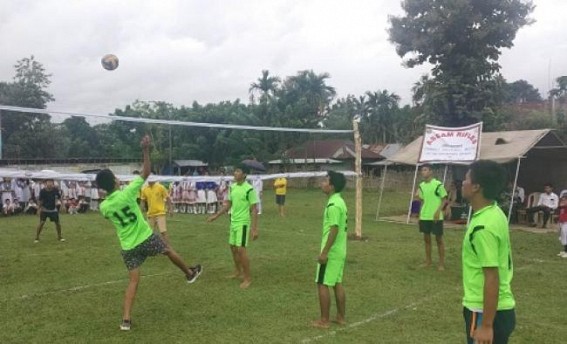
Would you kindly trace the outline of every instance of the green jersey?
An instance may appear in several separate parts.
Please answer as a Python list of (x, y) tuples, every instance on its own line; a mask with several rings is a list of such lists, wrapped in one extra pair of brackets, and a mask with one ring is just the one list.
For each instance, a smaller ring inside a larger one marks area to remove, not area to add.
[[(447, 192), (442, 183), (438, 180), (433, 178), (428, 182), (424, 181), (419, 184), (419, 196), (422, 201), (419, 220), (434, 220), (435, 213), (439, 208), (443, 202), (443, 198), (447, 197)], [(443, 211), (440, 211), (439, 220), (443, 220)]]
[(340, 193), (335, 193), (330, 196), (324, 212), (321, 247), (321, 251), (323, 250), (327, 242), (330, 233), (331, 227), (338, 227), (338, 232), (335, 240), (328, 253), (328, 259), (346, 259), (347, 243), (347, 207)]
[(100, 205), (100, 211), (104, 217), (110, 220), (115, 226), (120, 243), (123, 250), (128, 250), (133, 249), (152, 235), (152, 230), (145, 220), (137, 203), (136, 199), (144, 182), (141, 177), (137, 177), (123, 190), (116, 190), (108, 196)]
[(231, 184), (228, 196), (228, 199), (231, 203), (231, 224), (249, 224), (251, 219), (250, 214), (250, 206), (258, 203), (257, 195), (252, 186), (248, 182), (244, 181), (241, 185), (235, 182)]
[(484, 277), (483, 268), (492, 267), (497, 267), (499, 275), (499, 293), (497, 310), (509, 310), (514, 308), (515, 302), (511, 289), (511, 282), (513, 275), (513, 267), (507, 217), (495, 203), (479, 210), (473, 215), (463, 240), (462, 257), (464, 294), (463, 305), (473, 311), (482, 311), (484, 303), (483, 297), (484, 293)]

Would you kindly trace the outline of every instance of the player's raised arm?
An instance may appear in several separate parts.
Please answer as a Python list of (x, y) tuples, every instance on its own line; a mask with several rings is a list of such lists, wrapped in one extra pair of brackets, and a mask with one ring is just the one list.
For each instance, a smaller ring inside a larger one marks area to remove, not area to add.
[(141, 141), (141, 145), (143, 153), (143, 164), (142, 171), (140, 175), (145, 181), (151, 173), (151, 171), (150, 150), (151, 146), (151, 140), (149, 135), (145, 135)]

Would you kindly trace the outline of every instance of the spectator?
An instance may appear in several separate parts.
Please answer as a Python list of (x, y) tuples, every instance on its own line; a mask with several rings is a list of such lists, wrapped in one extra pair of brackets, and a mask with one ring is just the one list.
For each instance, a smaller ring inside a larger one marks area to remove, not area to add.
[(262, 205), (263, 187), (263, 183), (262, 179), (260, 175), (256, 175), (258, 176), (255, 176), (252, 182), (252, 185), (257, 195), (258, 202), (257, 204), (258, 214), (259, 216), (262, 212)]
[(210, 214), (215, 214), (217, 211), (218, 200), (216, 190), (216, 184), (214, 183), (207, 183), (206, 197), (207, 203), (207, 212)]
[(4, 205), (3, 208), (3, 213), (5, 216), (9, 216), (14, 214), (14, 205), (11, 201), (10, 199), (5, 199)]
[(34, 198), (31, 198), (24, 209), (24, 213), (27, 214), (35, 215), (37, 214), (38, 206)]
[(20, 203), (18, 198), (14, 198), (13, 203), (12, 201), (13, 210), (13, 214), (18, 214), (22, 212), (23, 210), (23, 208)]
[(98, 207), (100, 198), (98, 187), (96, 184), (96, 182), (92, 182), (91, 189), (91, 199), (90, 208), (91, 210), (98, 211)]
[(79, 207), (78, 212), (81, 213), (85, 213), (88, 211), (89, 207), (89, 203), (84, 196), (79, 196)]
[(551, 183), (544, 184), (544, 193), (540, 195), (540, 197), (537, 206), (529, 208), (526, 211), (528, 215), (531, 228), (532, 227), (536, 227), (537, 225), (534, 221), (534, 213), (542, 211), (544, 216), (542, 228), (546, 228), (548, 220), (549, 220), (551, 213), (555, 211), (558, 207), (559, 199), (557, 194), (553, 193), (553, 187)]
[[(275, 191), (276, 199), (276, 204), (278, 205), (279, 211), (279, 215), (284, 218), (285, 214), (285, 213), (284, 209), (287, 189), (287, 179), (283, 176), (275, 179), (273, 187)], [(284, 173), (283, 168), (280, 172), (280, 173)]]
[(30, 183), (29, 179), (27, 179), (23, 181), (23, 195), (22, 200), (24, 204), (23, 208), (25, 209), (31, 198), (31, 190)]
[(72, 215), (78, 214), (79, 210), (79, 204), (77, 199), (73, 198), (71, 199), (69, 199), (67, 203), (67, 207), (66, 207), (69, 214)]

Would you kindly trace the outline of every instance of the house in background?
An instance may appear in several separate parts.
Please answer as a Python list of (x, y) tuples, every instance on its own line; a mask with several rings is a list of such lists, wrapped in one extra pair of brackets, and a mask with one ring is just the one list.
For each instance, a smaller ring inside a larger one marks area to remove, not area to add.
[(345, 169), (342, 161), (331, 159), (324, 159), (320, 158), (312, 159), (301, 159), (297, 158), (295, 159), (282, 159), (272, 160), (267, 163), (270, 165), (270, 173), (278, 173), (282, 167), (286, 172), (307, 171), (341, 170)]
[[(355, 147), (353, 142), (349, 140), (314, 140), (308, 141), (300, 146), (289, 149), (284, 154), (283, 162), (293, 161), (293, 164), (296, 168), (306, 170), (323, 170), (327, 169), (342, 170), (354, 170), (355, 166)], [(380, 145), (363, 145), (361, 152), (362, 164), (374, 162), (385, 159), (378, 152), (384, 147)]]

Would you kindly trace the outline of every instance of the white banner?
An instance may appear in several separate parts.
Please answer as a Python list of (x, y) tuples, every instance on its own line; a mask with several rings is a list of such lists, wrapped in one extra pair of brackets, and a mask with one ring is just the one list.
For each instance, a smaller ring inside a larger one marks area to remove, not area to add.
[(472, 162), (478, 160), (480, 152), (480, 141), (482, 130), (482, 121), (471, 126), (452, 128), (427, 125), (423, 139), (418, 163), (455, 163)]

